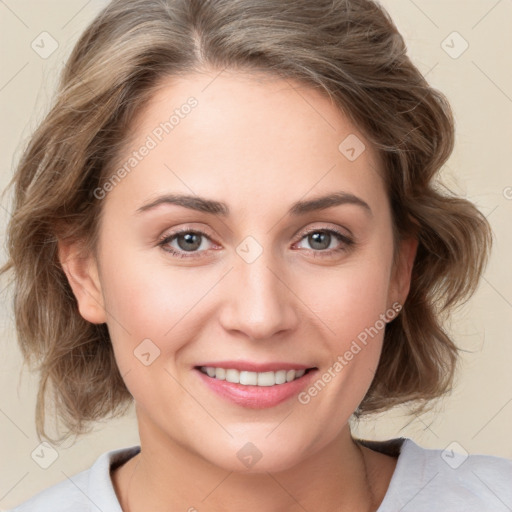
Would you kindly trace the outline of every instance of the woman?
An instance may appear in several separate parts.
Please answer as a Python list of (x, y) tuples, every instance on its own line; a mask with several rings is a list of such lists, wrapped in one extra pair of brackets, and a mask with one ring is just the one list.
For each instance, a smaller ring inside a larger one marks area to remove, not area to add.
[(124, 410), (134, 400), (141, 445), (104, 453), (90, 469), (35, 496), (14, 510), (195, 511), (243, 510), (296, 511), (426, 511), (438, 504), (444, 510), (502, 510), (511, 502), (512, 461), (475, 454), (459, 465), (447, 464), (440, 450), (426, 450), (407, 438), (375, 443), (352, 438), (348, 419), (408, 402), (421, 410), (451, 387), (458, 349), (441, 327), (441, 316), (474, 291), (486, 261), (491, 238), (489, 224), (468, 200), (439, 194), (432, 182), (453, 148), (453, 119), (445, 96), (430, 87), (406, 55), (404, 41), (385, 12), (373, 1), (125, 0), (111, 2), (83, 34), (67, 63), (56, 103), (31, 140), (15, 176), (15, 205), (9, 233), (10, 267), (15, 274), (17, 330), (25, 358), (39, 362), (41, 381), (37, 407), (37, 429), (44, 436), (47, 394), (54, 400), (70, 435), (84, 432), (89, 422)]

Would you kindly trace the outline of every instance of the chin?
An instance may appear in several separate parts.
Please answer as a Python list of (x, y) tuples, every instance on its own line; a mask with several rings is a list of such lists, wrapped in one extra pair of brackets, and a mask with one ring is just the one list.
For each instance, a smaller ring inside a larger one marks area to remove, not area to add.
[(219, 442), (205, 453), (205, 446), (200, 447), (198, 454), (216, 466), (228, 471), (247, 474), (252, 473), (256, 474), (261, 473), (285, 471), (296, 466), (302, 462), (307, 455), (304, 451), (305, 442), (284, 442), (277, 437), (273, 440), (266, 438), (268, 430), (256, 440), (254, 436), (243, 436), (243, 439), (237, 438), (230, 440), (231, 442), (223, 446)]

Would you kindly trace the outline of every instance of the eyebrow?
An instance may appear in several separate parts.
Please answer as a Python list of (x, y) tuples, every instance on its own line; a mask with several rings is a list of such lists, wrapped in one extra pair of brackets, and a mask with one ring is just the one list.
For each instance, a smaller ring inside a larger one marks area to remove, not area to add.
[[(159, 197), (137, 209), (137, 213), (142, 213), (154, 209), (163, 204), (176, 205), (197, 211), (223, 217), (228, 217), (231, 213), (229, 207), (226, 203), (193, 195), (185, 195), (167, 194)], [(350, 193), (340, 191), (323, 196), (308, 200), (298, 201), (292, 204), (288, 212), (290, 216), (299, 216), (311, 212), (325, 209), (340, 205), (350, 204), (360, 206), (371, 216), (373, 215), (371, 208), (364, 200)]]

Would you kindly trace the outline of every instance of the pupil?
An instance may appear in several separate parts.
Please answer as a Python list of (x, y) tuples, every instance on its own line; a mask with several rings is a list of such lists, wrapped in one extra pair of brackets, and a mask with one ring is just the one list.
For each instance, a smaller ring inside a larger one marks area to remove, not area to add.
[[(178, 244), (180, 248), (186, 251), (188, 250), (192, 250), (197, 249), (200, 245), (199, 237), (197, 234), (193, 233), (187, 233), (185, 234), (180, 236), (177, 240), (178, 240)], [(186, 243), (185, 246), (179, 241), (183, 239), (185, 239)]]
[[(328, 248), (330, 240), (330, 234), (322, 232), (316, 232), (309, 236), (313, 239), (312, 247), (319, 249), (324, 249)], [(315, 246), (315, 244), (320, 244), (320, 246)], [(326, 239), (328, 243), (326, 245), (325, 243)]]

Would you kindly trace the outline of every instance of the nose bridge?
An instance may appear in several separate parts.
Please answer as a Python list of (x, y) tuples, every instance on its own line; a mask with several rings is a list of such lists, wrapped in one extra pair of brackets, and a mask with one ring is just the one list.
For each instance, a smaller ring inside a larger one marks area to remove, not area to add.
[(234, 269), (230, 276), (230, 301), (228, 312), (224, 317), (224, 328), (243, 331), (250, 338), (259, 339), (271, 337), (280, 331), (291, 328), (295, 320), (294, 308), (291, 301), (293, 296), (285, 285), (280, 263), (273, 255), (271, 248), (266, 247), (253, 237), (247, 236), (236, 248), (237, 255), (235, 259)]

